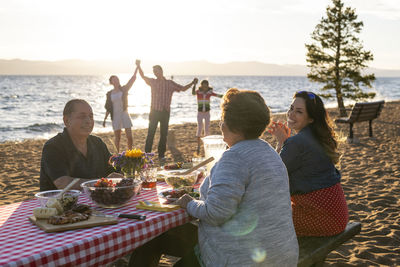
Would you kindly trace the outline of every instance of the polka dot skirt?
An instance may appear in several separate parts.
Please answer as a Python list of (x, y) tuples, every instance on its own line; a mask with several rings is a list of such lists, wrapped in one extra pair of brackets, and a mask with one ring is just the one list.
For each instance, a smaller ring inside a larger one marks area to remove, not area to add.
[(337, 184), (331, 187), (318, 190), (310, 193), (298, 195), (291, 195), (293, 220), (297, 236), (332, 236), (344, 231), (348, 221), (348, 210), (343, 190), (339, 182)]

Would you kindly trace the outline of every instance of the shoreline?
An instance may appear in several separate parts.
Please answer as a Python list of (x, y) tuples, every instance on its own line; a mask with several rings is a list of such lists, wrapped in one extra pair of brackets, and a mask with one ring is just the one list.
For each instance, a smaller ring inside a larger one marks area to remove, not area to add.
[[(327, 256), (326, 265), (387, 265), (391, 266), (400, 265), (400, 200), (400, 166), (398, 162), (400, 158), (400, 100), (387, 102), (379, 118), (373, 121), (373, 138), (368, 137), (368, 122), (356, 123), (354, 127), (354, 133), (360, 142), (350, 144), (345, 142), (341, 143), (340, 150), (342, 157), (339, 168), (342, 174), (342, 185), (346, 196), (351, 221), (359, 221), (362, 225), (362, 232)], [(5, 205), (33, 198), (35, 193), (39, 192), (39, 179), (41, 151), (46, 139), (28, 139), (21, 141), (7, 141), (0, 144), (0, 205)], [(197, 124), (193, 123), (170, 125), (166, 156), (171, 160), (190, 159), (195, 153), (197, 146), (197, 140), (195, 136)], [(144, 149), (144, 144), (148, 128), (133, 130), (134, 148)], [(95, 134), (103, 139), (112, 154), (114, 151), (112, 143), (113, 132)], [(341, 136), (348, 136), (349, 125), (338, 124), (336, 129)], [(220, 134), (218, 121), (211, 121), (210, 134)], [(276, 143), (271, 135), (267, 133), (262, 137), (274, 147)], [(157, 130), (152, 150), (156, 152), (159, 136), (159, 130)], [(273, 119), (285, 120), (285, 113), (272, 114)], [(333, 120), (338, 117), (337, 109), (328, 109)], [(126, 144), (126, 138), (122, 134), (121, 143), (121, 151)], [(200, 154), (205, 155), (202, 147)]]
[[(1, 144), (14, 143), (21, 143), (29, 141), (36, 141), (47, 140), (52, 137), (56, 135), (58, 132), (53, 134), (44, 132), (39, 136), (31, 138), (26, 138), (19, 140), (10, 140), (0, 141), (0, 146)], [(92, 135), (100, 136), (104, 136), (113, 135), (113, 132), (111, 126), (110, 128), (109, 126), (110, 130), (104, 130), (96, 132), (94, 131), (93, 130)], [(337, 106), (333, 107), (326, 107), (326, 108), (330, 114), (334, 114), (334, 117), (337, 117)], [(197, 125), (197, 122), (194, 117), (193, 122), (183, 122), (174, 124), (170, 124), (170, 127), (174, 125), (178, 125), (193, 124)], [(275, 116), (280, 118), (286, 114), (286, 112), (282, 112), (272, 113), (272, 111), (271, 110), (271, 114), (273, 118)], [(137, 131), (143, 130), (147, 130), (147, 126), (143, 126), (136, 128), (132, 127), (132, 132)], [(385, 99), (385, 105), (392, 103), (395, 103), (400, 102), (400, 99), (396, 100), (392, 100), (386, 101)], [(124, 132), (122, 132), (121, 142), (124, 137)], [(100, 128), (98, 129), (102, 129), (104, 128)], [(48, 138), (46, 137), (51, 136)], [(347, 104), (346, 107), (348, 107)]]

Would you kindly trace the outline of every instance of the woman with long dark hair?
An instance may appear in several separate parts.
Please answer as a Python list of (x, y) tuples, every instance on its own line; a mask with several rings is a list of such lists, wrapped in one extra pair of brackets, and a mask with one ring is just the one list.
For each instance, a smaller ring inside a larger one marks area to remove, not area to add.
[[(288, 170), (292, 205), (293, 221), (298, 236), (329, 236), (337, 234), (344, 230), (348, 221), (348, 210), (343, 190), (340, 184), (341, 175), (335, 166), (339, 161), (338, 143), (337, 136), (333, 128), (333, 124), (320, 97), (312, 92), (302, 91), (296, 93), (287, 114), (287, 124), (276, 122), (272, 123), (269, 131), (278, 141), (277, 149)], [(291, 130), (296, 131), (295, 135), (291, 136)]]

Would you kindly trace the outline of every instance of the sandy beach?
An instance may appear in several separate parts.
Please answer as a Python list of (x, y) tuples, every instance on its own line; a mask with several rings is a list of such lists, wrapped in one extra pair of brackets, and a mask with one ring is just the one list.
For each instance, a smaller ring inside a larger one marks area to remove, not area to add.
[[(357, 143), (342, 142), (340, 149), (343, 155), (340, 165), (340, 169), (342, 173), (342, 182), (348, 203), (351, 221), (359, 221), (362, 225), (361, 234), (344, 244), (337, 250), (328, 255), (325, 266), (400, 266), (400, 117), (400, 101), (386, 103), (380, 117), (373, 122), (374, 138), (368, 137), (368, 122), (358, 123), (354, 125), (354, 133), (358, 140)], [(28, 140), (21, 142), (8, 142), (0, 144), (0, 206), (33, 198), (35, 193), (39, 192), (39, 177), (42, 146), (46, 140)], [(175, 160), (190, 159), (196, 151), (197, 143), (195, 138), (196, 124), (190, 123), (182, 125), (170, 125), (167, 156), (171, 161)], [(134, 147), (143, 149), (147, 129), (133, 130), (134, 136)], [(99, 134), (107, 144), (111, 152), (115, 152), (112, 143), (113, 133)], [(344, 136), (348, 136), (348, 125), (337, 125), (337, 131)], [(210, 134), (220, 134), (217, 121), (213, 121)], [(263, 137), (275, 147), (275, 142), (269, 133)], [(284, 120), (284, 114), (273, 114), (274, 119)], [(159, 266), (170, 266), (168, 258), (163, 258), (163, 263)], [(331, 118), (337, 118), (337, 110), (330, 110)], [(158, 143), (158, 131), (154, 143), (155, 149)], [(124, 136), (122, 140), (122, 148), (126, 143)]]

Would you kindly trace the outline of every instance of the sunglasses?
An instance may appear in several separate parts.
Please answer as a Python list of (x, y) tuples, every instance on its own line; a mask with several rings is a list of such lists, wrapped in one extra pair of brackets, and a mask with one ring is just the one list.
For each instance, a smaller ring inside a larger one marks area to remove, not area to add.
[(295, 94), (299, 94), (306, 93), (308, 97), (308, 99), (310, 99), (314, 101), (314, 104), (316, 104), (315, 99), (315, 94), (307, 91), (300, 91)]
[(307, 93), (307, 94), (310, 100), (311, 99), (315, 99), (315, 97), (316, 97), (314, 93), (306, 91), (298, 91), (297, 94), (306, 93)]

